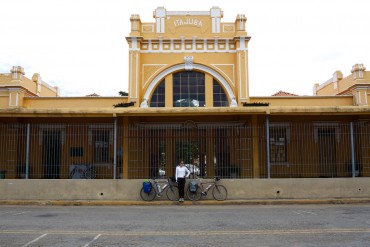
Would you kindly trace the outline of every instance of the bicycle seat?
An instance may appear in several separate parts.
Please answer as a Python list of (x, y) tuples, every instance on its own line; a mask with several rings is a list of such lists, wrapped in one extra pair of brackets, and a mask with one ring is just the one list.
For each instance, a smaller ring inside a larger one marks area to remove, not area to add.
[(221, 179), (219, 177), (215, 177), (214, 179), (215, 181), (219, 181)]

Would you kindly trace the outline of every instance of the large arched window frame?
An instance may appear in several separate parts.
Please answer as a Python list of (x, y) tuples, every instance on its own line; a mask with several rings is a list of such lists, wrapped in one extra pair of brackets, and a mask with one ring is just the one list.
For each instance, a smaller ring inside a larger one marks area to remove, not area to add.
[(165, 107), (165, 80), (163, 79), (159, 85), (158, 85), (153, 94), (150, 101), (150, 107)]
[(214, 79), (213, 80), (213, 106), (216, 107), (227, 107), (229, 103), (227, 99), (227, 97), (223, 89), (219, 83)]
[(200, 72), (194, 71), (184, 71), (173, 74), (173, 107), (205, 107), (205, 74)]
[[(203, 65), (197, 64), (193, 64), (193, 70), (204, 72), (209, 74), (220, 83), (225, 91), (229, 104), (230, 107), (237, 107), (237, 104), (235, 96), (230, 86), (226, 80), (216, 71), (210, 68)], [(185, 69), (185, 64), (180, 64), (173, 66), (166, 69), (157, 75), (152, 81), (149, 85), (144, 95), (143, 100), (141, 103), (140, 107), (148, 107), (148, 101), (151, 97), (151, 96), (155, 89), (159, 84), (167, 75), (175, 73), (180, 71), (184, 71)]]

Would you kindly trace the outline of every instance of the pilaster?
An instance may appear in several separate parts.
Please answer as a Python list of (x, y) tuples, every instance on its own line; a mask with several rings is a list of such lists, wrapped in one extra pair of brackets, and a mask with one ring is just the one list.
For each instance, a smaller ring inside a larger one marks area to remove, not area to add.
[(205, 74), (205, 92), (207, 92), (206, 95), (205, 101), (206, 107), (213, 107), (213, 77), (208, 74)]
[(172, 73), (165, 77), (165, 107), (173, 107), (173, 77)]

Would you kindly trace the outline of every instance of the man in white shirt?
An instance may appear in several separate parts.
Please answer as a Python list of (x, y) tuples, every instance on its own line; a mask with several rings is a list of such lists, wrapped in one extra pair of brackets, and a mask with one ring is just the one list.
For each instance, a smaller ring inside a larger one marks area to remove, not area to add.
[(180, 160), (179, 164), (176, 168), (175, 176), (176, 178), (176, 182), (178, 183), (179, 193), (179, 202), (184, 202), (184, 194), (185, 182), (185, 178), (189, 177), (190, 173), (190, 172), (187, 167), (184, 166), (184, 161), (182, 160)]

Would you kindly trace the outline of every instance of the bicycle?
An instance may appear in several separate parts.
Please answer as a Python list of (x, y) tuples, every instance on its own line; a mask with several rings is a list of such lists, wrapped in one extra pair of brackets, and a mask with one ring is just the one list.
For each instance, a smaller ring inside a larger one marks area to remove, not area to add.
[(92, 165), (88, 164), (73, 164), (71, 168), (69, 169), (71, 169), (70, 173), (69, 178), (74, 179), (95, 179), (96, 177), (96, 172)]
[[(155, 196), (160, 197), (166, 192), (166, 197), (171, 201), (177, 201), (178, 199), (178, 188), (177, 186), (173, 184), (173, 180), (169, 178), (165, 181), (158, 181), (154, 179), (150, 179), (154, 182), (151, 183), (151, 188), (150, 192), (144, 192), (144, 188), (141, 188), (140, 192), (140, 196), (142, 200), (146, 201), (150, 201), (154, 200)], [(159, 184), (161, 184), (164, 183), (163, 187)]]
[[(195, 201), (199, 200), (202, 196), (207, 196), (208, 192), (212, 187), (212, 194), (214, 199), (218, 201), (222, 201), (226, 199), (227, 197), (227, 190), (225, 186), (218, 184), (219, 180), (221, 179), (217, 177), (216, 176), (212, 182), (199, 182), (198, 185), (196, 192), (191, 192), (188, 187), (186, 194), (189, 200)], [(210, 184), (205, 188), (204, 189), (204, 184)]]

